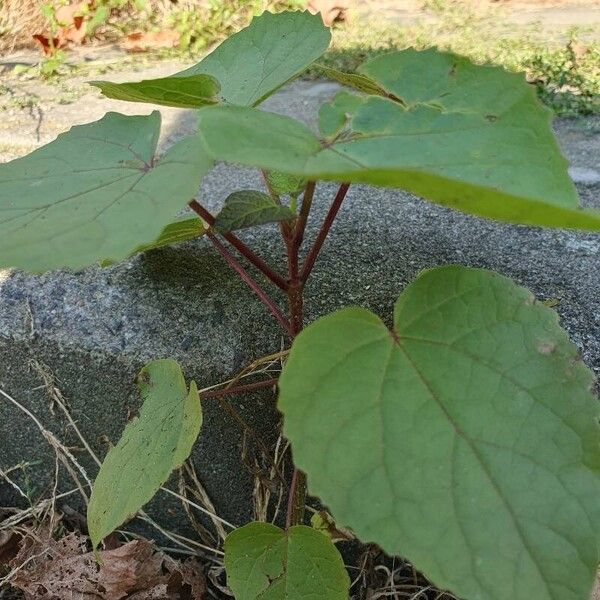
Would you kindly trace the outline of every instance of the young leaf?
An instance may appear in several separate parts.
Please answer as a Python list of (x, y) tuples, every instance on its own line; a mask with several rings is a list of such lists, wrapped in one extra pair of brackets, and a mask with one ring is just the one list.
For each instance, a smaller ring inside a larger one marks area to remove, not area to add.
[(155, 149), (160, 127), (160, 114), (155, 112), (147, 116), (126, 116), (111, 112), (95, 123), (74, 127), (49, 144), (22, 158), (0, 165), (0, 266), (18, 267), (37, 272), (62, 267), (80, 269), (102, 260), (117, 261), (128, 256), (140, 246), (153, 242), (178, 211), (196, 194), (201, 177), (213, 166), (195, 136), (183, 139), (168, 150), (162, 158), (155, 158)]
[[(175, 221), (166, 226), (155, 241), (148, 244), (141, 245), (135, 249), (132, 255), (138, 253), (194, 239), (205, 234), (207, 230), (200, 219), (195, 217), (191, 218), (183, 218)], [(100, 262), (102, 266), (108, 266), (115, 263), (114, 261), (104, 260)]]
[(590, 391), (594, 378), (557, 322), (557, 315), (505, 277), (483, 270), (452, 266), (426, 271), (400, 295), (395, 307), (392, 332), (371, 312), (358, 308), (344, 309), (316, 321), (297, 337), (280, 380), (279, 406), (285, 417), (284, 435), (291, 441), (297, 466), (307, 472), (311, 491), (330, 507), (336, 520), (351, 527), (360, 539), (379, 543), (388, 553), (404, 556), (439, 586), (466, 600), (588, 600), (596, 574), (600, 525), (599, 403)]
[(138, 377), (138, 384), (143, 401), (139, 416), (128, 423), (120, 440), (108, 453), (94, 483), (87, 514), (88, 528), (93, 545), (96, 549), (102, 540), (124, 522), (130, 518), (148, 502), (167, 479), (173, 470), (179, 467), (189, 455), (199, 433), (202, 421), (199, 395), (195, 383), (191, 381), (189, 393), (179, 365), (174, 360), (155, 360), (143, 368)]
[(242, 190), (230, 194), (225, 201), (224, 206), (216, 218), (215, 229), (221, 232), (225, 232), (294, 218), (295, 214), (286, 206), (278, 204), (268, 195), (262, 192), (253, 190)]
[(151, 80), (144, 80), (137, 82), (113, 83), (106, 81), (89, 81), (90, 84), (99, 88), (104, 96), (115, 99), (133, 102), (152, 103), (167, 106), (183, 108), (194, 108), (217, 103), (220, 86), (217, 80), (209, 75), (200, 74), (187, 77), (168, 77)]
[(305, 12), (285, 12), (274, 14), (267, 12), (253, 19), (250, 25), (225, 41), (199, 63), (177, 74), (178, 77), (209, 73), (221, 83), (221, 98), (225, 103), (239, 105), (256, 106), (284, 84), (300, 74), (327, 49), (331, 38), (329, 29), (325, 27), (320, 16)]
[(289, 195), (293, 197), (297, 197), (305, 187), (306, 182), (303, 178), (277, 171), (268, 171), (266, 174), (266, 179), (270, 188), (273, 192), (275, 194), (279, 196)]
[(323, 73), (327, 77), (340, 83), (345, 86), (353, 88), (361, 92), (372, 95), (379, 95), (388, 96), (388, 92), (381, 87), (377, 82), (363, 74), (357, 73), (348, 73), (322, 65), (318, 64), (314, 66)]
[(392, 95), (402, 99), (402, 103), (380, 95), (356, 96), (343, 92), (320, 112), (322, 132), (329, 142), (321, 144), (308, 128), (290, 118), (249, 108), (217, 106), (201, 109), (199, 131), (207, 150), (214, 158), (269, 170), (280, 170), (312, 180), (326, 179), (404, 188), (434, 202), (485, 217), (524, 224), (600, 230), (600, 211), (581, 210), (576, 192), (567, 172), (567, 162), (561, 154), (551, 131), (549, 111), (541, 106), (532, 87), (519, 75), (494, 67), (474, 65), (466, 59), (433, 50), (423, 51), (407, 50), (381, 56), (363, 65), (361, 71)]
[(253, 522), (230, 533), (225, 541), (225, 556), (224, 560), (228, 584), (237, 600), (255, 600), (270, 598), (281, 600), (304, 600), (308, 598), (318, 598), (322, 600), (348, 600), (350, 582), (340, 554), (328, 537), (309, 527), (299, 525), (291, 527), (287, 532), (271, 524)]

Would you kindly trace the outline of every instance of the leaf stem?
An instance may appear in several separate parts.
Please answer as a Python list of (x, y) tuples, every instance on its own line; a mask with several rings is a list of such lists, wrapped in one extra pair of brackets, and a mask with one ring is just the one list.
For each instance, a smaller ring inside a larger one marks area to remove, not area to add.
[[(315, 192), (315, 181), (310, 181), (307, 185), (304, 193), (299, 215), (291, 235), (284, 235), (287, 249), (289, 278), (288, 297), (292, 335), (294, 337), (303, 329), (303, 298), (304, 282), (300, 276), (299, 271), (298, 258)], [(307, 489), (306, 475), (300, 470), (294, 467), (288, 495), (286, 518), (286, 529), (303, 522), (304, 518)]]
[[(252, 264), (263, 273), (263, 275), (283, 291), (287, 291), (288, 286), (288, 282), (272, 268), (243, 242), (231, 232), (226, 232), (221, 235), (243, 256)], [(215, 221), (215, 217), (202, 206), (196, 200), (192, 200), (189, 205), (210, 227), (214, 226)]]
[(298, 469), (294, 468), (288, 496), (286, 516), (286, 530), (292, 526), (297, 524), (301, 524), (304, 518), (305, 507), (307, 486), (306, 475)]
[(276, 385), (278, 381), (277, 377), (266, 380), (230, 387), (217, 390), (212, 390), (201, 393), (202, 399), (215, 398), (236, 394), (239, 394), (267, 387), (272, 387)]
[(304, 237), (304, 234), (308, 218), (310, 212), (315, 191), (316, 183), (313, 181), (309, 181), (306, 186), (304, 193), (299, 215), (296, 224), (294, 231), (294, 239), (297, 248), (300, 248)]
[(260, 299), (283, 328), (289, 335), (294, 336), (293, 331), (290, 323), (268, 295), (248, 273), (244, 268), (220, 241), (212, 231), (208, 231), (207, 236), (213, 244), (216, 249), (229, 265)]
[(349, 183), (343, 183), (340, 187), (330, 207), (325, 219), (313, 244), (308, 253), (301, 271), (300, 279), (304, 284), (309, 276), (314, 266), (316, 260), (331, 228), (348, 190), (350, 185)]

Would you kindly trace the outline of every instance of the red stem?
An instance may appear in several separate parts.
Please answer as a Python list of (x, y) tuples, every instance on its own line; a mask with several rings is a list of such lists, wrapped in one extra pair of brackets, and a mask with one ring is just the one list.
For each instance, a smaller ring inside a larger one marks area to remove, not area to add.
[(276, 385), (278, 381), (275, 377), (271, 379), (237, 386), (225, 388), (217, 390), (211, 390), (201, 393), (202, 399), (223, 397), (228, 395), (244, 393), (250, 391), (267, 387), (272, 387)]
[(307, 280), (314, 266), (316, 260), (345, 197), (350, 185), (349, 183), (343, 183), (340, 187), (330, 207), (325, 219), (313, 244), (306, 257), (301, 273), (300, 278), (303, 283)]
[(288, 334), (293, 335), (292, 329), (290, 323), (271, 299), (257, 283), (247, 272), (244, 268), (211, 231), (206, 234), (217, 250), (230, 266), (251, 289), (259, 298)]
[[(257, 255), (243, 242), (231, 232), (226, 232), (221, 235), (237, 249), (239, 253), (258, 269), (272, 282), (284, 291), (287, 291), (288, 285), (287, 281), (275, 271), (261, 258)], [(206, 209), (195, 200), (192, 200), (189, 205), (203, 220), (207, 222), (209, 226), (213, 227), (215, 222), (215, 217), (209, 213)]]
[(304, 193), (300, 211), (294, 232), (294, 239), (297, 250), (299, 249), (302, 243), (306, 226), (312, 203), (315, 191), (316, 183), (313, 181), (309, 181), (306, 186)]
[[(305, 191), (298, 219), (291, 235), (284, 238), (286, 243), (288, 259), (288, 267), (290, 278), (288, 292), (288, 297), (292, 334), (293, 338), (303, 329), (303, 293), (304, 283), (299, 274), (298, 258), (315, 192), (315, 182), (308, 182)], [(303, 522), (305, 509), (307, 487), (306, 476), (303, 472), (294, 467), (288, 495), (286, 518), (286, 529), (292, 526)]]
[(304, 512), (306, 493), (306, 475), (298, 469), (294, 468), (288, 496), (286, 515), (286, 531), (293, 525), (301, 524), (304, 516)]

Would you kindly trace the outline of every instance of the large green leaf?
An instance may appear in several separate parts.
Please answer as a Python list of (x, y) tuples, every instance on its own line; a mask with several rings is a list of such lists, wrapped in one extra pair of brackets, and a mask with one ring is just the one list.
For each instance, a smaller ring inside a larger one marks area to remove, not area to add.
[(253, 19), (249, 26), (226, 40), (199, 63), (177, 74), (181, 76), (208, 74), (216, 78), (221, 84), (220, 96), (224, 102), (237, 105), (256, 106), (289, 80), (299, 75), (328, 48), (331, 36), (319, 15), (314, 15), (306, 12), (285, 12), (274, 14), (267, 12)]
[(151, 103), (180, 108), (194, 108), (217, 103), (220, 86), (214, 77), (199, 74), (187, 77), (168, 77), (151, 80), (144, 80), (136, 82), (114, 83), (106, 81), (89, 81), (90, 84), (99, 88), (104, 96), (109, 98), (133, 102)]
[(320, 122), (325, 141), (321, 143), (305, 125), (286, 117), (249, 108), (217, 106), (200, 110), (200, 135), (209, 153), (216, 159), (268, 169), (281, 170), (313, 180), (326, 179), (404, 188), (435, 202), (481, 216), (527, 224), (600, 230), (600, 212), (580, 209), (576, 192), (567, 172), (567, 163), (558, 148), (550, 127), (550, 112), (538, 102), (534, 89), (519, 75), (494, 67), (474, 65), (464, 58), (433, 50), (423, 51), (407, 50), (381, 56), (364, 64), (360, 72), (402, 102), (379, 95), (358, 96), (343, 91), (321, 109)]
[(89, 532), (94, 548), (109, 534), (125, 521), (134, 516), (141, 507), (152, 498), (174, 469), (180, 466), (186, 460), (199, 433), (202, 421), (199, 395), (195, 383), (191, 381), (189, 393), (179, 365), (174, 360), (157, 360), (148, 364), (138, 375), (138, 384), (143, 401), (139, 416), (128, 423), (120, 440), (108, 453), (95, 480), (87, 514)]
[(12, 266), (38, 272), (59, 267), (81, 268), (105, 259), (113, 262), (125, 258), (140, 246), (153, 242), (181, 208), (196, 194), (201, 177), (213, 166), (194, 135), (175, 144), (161, 159), (154, 155), (160, 127), (160, 114), (155, 112), (147, 116), (126, 116), (111, 112), (95, 123), (74, 127), (51, 143), (22, 158), (0, 165), (0, 266)]
[[(135, 254), (194, 239), (205, 234), (207, 230), (201, 220), (195, 216), (191, 218), (181, 218), (167, 225), (161, 232), (155, 241), (137, 247), (131, 254)], [(100, 262), (102, 266), (108, 266), (114, 264), (114, 261), (104, 260)]]
[(531, 294), (504, 277), (484, 270), (450, 266), (427, 271), (403, 291), (396, 304), (391, 332), (375, 314), (360, 308), (344, 309), (318, 320), (297, 337), (280, 380), (279, 406), (285, 417), (284, 433), (292, 443), (296, 464), (307, 472), (311, 493), (321, 496), (339, 523), (350, 526), (362, 540), (378, 542), (387, 552), (408, 558), (438, 585), (466, 600), (588, 600), (598, 565), (598, 536), (600, 528), (600, 456), (599, 405), (590, 390), (594, 378), (559, 325), (556, 313), (535, 301)]
[(286, 206), (277, 203), (268, 195), (262, 192), (253, 190), (241, 190), (231, 194), (226, 198), (223, 208), (217, 216), (215, 222), (215, 229), (221, 232), (225, 232), (294, 218), (295, 214)]
[(287, 532), (271, 524), (254, 522), (230, 533), (225, 541), (225, 564), (228, 585), (233, 592), (236, 600), (304, 600), (311, 598), (322, 600), (347, 600), (350, 582), (340, 554), (328, 537), (309, 527), (300, 525), (291, 527)]

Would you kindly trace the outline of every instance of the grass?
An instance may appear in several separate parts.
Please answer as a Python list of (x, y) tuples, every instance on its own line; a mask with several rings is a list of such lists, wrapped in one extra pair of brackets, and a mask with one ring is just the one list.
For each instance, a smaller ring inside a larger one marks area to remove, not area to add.
[[(501, 8), (459, 2), (455, 0), (428, 0), (423, 2), (429, 19), (405, 23), (375, 16), (365, 17), (351, 13), (349, 21), (334, 28), (332, 46), (320, 62), (335, 68), (352, 72), (365, 60), (382, 53), (413, 46), (420, 49), (433, 46), (467, 56), (476, 62), (500, 65), (512, 71), (524, 72), (528, 80), (536, 86), (541, 100), (561, 116), (600, 114), (600, 42), (583, 43), (586, 32), (574, 30), (560, 32), (554, 35), (508, 24), (503, 17)], [(136, 63), (155, 61), (162, 58), (196, 61), (213, 45), (247, 24), (252, 16), (264, 10), (284, 10), (301, 6), (300, 0), (230, 0), (226, 2), (214, 0), (204, 4), (202, 10), (180, 3), (178, 8), (162, 14), (161, 26), (157, 16), (146, 14), (146, 29), (168, 27), (177, 29), (181, 36), (180, 46), (175, 49), (134, 57)], [(84, 75), (97, 69), (94, 64), (73, 66), (50, 58), (29, 74), (64, 81), (73, 74)], [(124, 60), (107, 67), (107, 71), (130, 65), (132, 61)], [(136, 28), (143, 28), (145, 23), (133, 19)], [(308, 75), (315, 78), (319, 73), (313, 69)]]
[[(600, 114), (600, 43), (583, 44), (580, 40), (581, 32), (572, 29), (563, 36), (550, 41), (538, 38), (533, 32), (509, 30), (495, 19), (495, 12), (471, 9), (443, 0), (435, 0), (435, 21), (401, 26), (374, 19), (357, 22), (335, 29), (330, 49), (320, 62), (328, 66), (346, 71), (353, 71), (365, 60), (389, 51), (411, 47), (421, 49), (433, 46), (466, 56), (478, 63), (489, 63), (499, 65), (513, 71), (524, 72), (528, 80), (536, 85), (541, 100), (560, 115), (577, 115)], [(316, 69), (311, 75), (318, 76)]]

